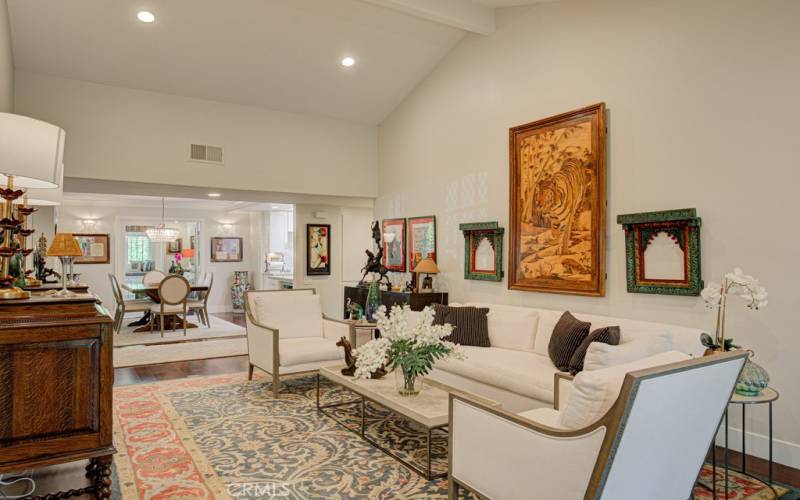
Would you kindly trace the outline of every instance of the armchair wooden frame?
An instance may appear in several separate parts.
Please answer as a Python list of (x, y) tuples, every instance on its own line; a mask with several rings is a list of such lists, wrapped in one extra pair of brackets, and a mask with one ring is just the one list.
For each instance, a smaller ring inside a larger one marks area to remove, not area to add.
[[(272, 366), (268, 367), (260, 366), (253, 363), (251, 357), (248, 363), (248, 380), (252, 380), (254, 368), (258, 368), (270, 375), (272, 379), (272, 391), (275, 398), (279, 398), (280, 384), (280, 354), (279, 350), (280, 338), (280, 334), (279, 329), (262, 323), (257, 320), (251, 309), (249, 297), (252, 293), (275, 293), (310, 292), (316, 296), (316, 290), (313, 288), (300, 288), (288, 290), (268, 290), (246, 291), (244, 295), (244, 307), (247, 319), (251, 323), (256, 326), (272, 333)], [(322, 321), (330, 321), (348, 326), (350, 339), (354, 338), (355, 334), (355, 325), (351, 322), (331, 318), (323, 313)], [(318, 369), (293, 372), (286, 375), (297, 375), (318, 373)]]
[[(744, 351), (734, 351), (631, 372), (626, 375), (618, 398), (606, 414), (597, 421), (583, 428), (575, 430), (567, 430), (550, 427), (499, 408), (487, 405), (463, 393), (455, 392), (450, 394), (450, 404), (448, 469), (450, 473), (448, 479), (448, 498), (457, 499), (461, 488), (469, 491), (480, 498), (492, 498), (470, 485), (468, 481), (458, 478), (453, 469), (454, 432), (453, 423), (454, 404), (463, 403), (478, 410), (489, 413), (522, 428), (553, 438), (578, 438), (589, 435), (601, 428), (605, 428), (605, 433), (583, 499), (601, 499), (612, 465), (641, 383), (648, 379), (685, 371), (704, 365), (711, 365), (741, 359), (741, 366), (736, 374), (740, 373), (748, 354)], [(729, 399), (735, 387), (735, 382), (730, 389)], [(691, 491), (687, 491), (685, 498), (691, 498)], [(557, 373), (555, 380), (558, 388), (559, 377)], [(713, 436), (711, 441), (706, 444), (706, 450), (713, 441)], [(568, 379), (572, 377), (565, 374)]]

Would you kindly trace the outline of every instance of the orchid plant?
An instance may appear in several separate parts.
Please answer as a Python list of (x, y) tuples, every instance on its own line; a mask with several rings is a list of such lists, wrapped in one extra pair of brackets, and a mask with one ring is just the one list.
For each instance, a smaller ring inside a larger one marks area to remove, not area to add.
[(728, 295), (737, 295), (743, 299), (747, 308), (758, 310), (768, 305), (768, 294), (765, 288), (759, 284), (757, 279), (744, 273), (739, 267), (726, 274), (722, 283), (709, 282), (701, 294), (708, 308), (717, 309), (716, 330), (716, 338), (712, 340), (709, 336), (704, 334), (702, 340), (705, 346), (714, 349), (730, 350), (734, 346), (731, 339), (725, 339), (725, 318)]
[(412, 318), (410, 306), (393, 306), (391, 315), (387, 315), (385, 306), (379, 307), (377, 315), (377, 328), (381, 333), (381, 337), (365, 344), (353, 352), (356, 356), (356, 369), (354, 374), (355, 378), (370, 378), (371, 374), (383, 366), (395, 370), (399, 369), (402, 374), (403, 387), (397, 389), (404, 393), (414, 393), (416, 379), (429, 373), (436, 361), (450, 357), (464, 359), (463, 353), (457, 345), (443, 339), (452, 333), (453, 326), (449, 324), (433, 325), (434, 313), (432, 308), (426, 306), (417, 319)]

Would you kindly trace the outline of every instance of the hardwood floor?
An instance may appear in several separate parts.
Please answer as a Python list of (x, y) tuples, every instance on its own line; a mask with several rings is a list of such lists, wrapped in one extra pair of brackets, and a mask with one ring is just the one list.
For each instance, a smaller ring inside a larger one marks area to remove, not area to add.
[[(120, 386), (184, 378), (192, 376), (201, 376), (241, 372), (245, 372), (248, 367), (247, 355), (233, 357), (188, 361), (184, 361), (152, 365), (129, 367), (115, 369), (115, 385)], [(244, 315), (235, 313), (218, 313), (211, 315), (243, 327), (245, 323)]]
[[(247, 355), (234, 357), (178, 362), (144, 366), (115, 369), (115, 385), (121, 386), (126, 385), (176, 379), (194, 376), (201, 376), (241, 372), (245, 372), (248, 366)], [(773, 475), (776, 482), (790, 485), (796, 488), (800, 488), (800, 470), (791, 468), (780, 464), (773, 464)], [(766, 477), (768, 473), (768, 461), (748, 455), (747, 463), (749, 472), (761, 476)], [(245, 321), (243, 314), (229, 313), (218, 313), (212, 315), (244, 327)], [(741, 462), (741, 454), (731, 451), (729, 461), (734, 466), (738, 466)], [(718, 449), (717, 457), (721, 464), (722, 450)]]

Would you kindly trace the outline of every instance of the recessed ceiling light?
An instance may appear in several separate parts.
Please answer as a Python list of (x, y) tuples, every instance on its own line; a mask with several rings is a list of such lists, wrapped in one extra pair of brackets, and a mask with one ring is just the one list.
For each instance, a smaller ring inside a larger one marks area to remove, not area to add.
[(355, 59), (351, 57), (344, 57), (341, 62), (342, 66), (346, 67), (350, 67), (354, 65), (355, 63)]
[(137, 15), (138, 20), (145, 23), (151, 23), (155, 21), (155, 16), (152, 12), (144, 10), (138, 12)]
[(213, 192), (207, 194), (208, 197), (216, 198), (221, 197), (221, 193)]

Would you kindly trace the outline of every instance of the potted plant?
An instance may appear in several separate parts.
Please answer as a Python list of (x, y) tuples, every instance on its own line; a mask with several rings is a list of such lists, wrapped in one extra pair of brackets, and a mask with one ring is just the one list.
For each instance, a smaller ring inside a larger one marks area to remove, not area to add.
[[(765, 288), (759, 284), (757, 279), (744, 273), (740, 268), (736, 268), (725, 275), (722, 283), (709, 282), (700, 294), (709, 308), (717, 310), (715, 334), (714, 338), (704, 332), (701, 336), (701, 342), (708, 349), (707, 353), (732, 350), (741, 347), (734, 344), (732, 338), (727, 338), (725, 334), (725, 324), (728, 296), (738, 296), (745, 300), (745, 306), (752, 310), (759, 310), (768, 304), (768, 294)], [(757, 396), (769, 384), (769, 377), (766, 371), (760, 366), (748, 359), (737, 383), (736, 392), (746, 396)], [(754, 352), (750, 351), (751, 358)]]
[(442, 339), (452, 334), (452, 324), (433, 325), (434, 310), (426, 306), (416, 321), (412, 320), (410, 307), (406, 305), (392, 307), (391, 315), (387, 315), (385, 306), (380, 307), (377, 314), (377, 327), (382, 336), (365, 344), (356, 350), (356, 369), (354, 374), (355, 378), (370, 378), (372, 372), (384, 365), (395, 372), (395, 378), (398, 392), (405, 396), (417, 395), (422, 388), (421, 377), (429, 373), (436, 361), (450, 357), (464, 358), (463, 354), (456, 344)]

